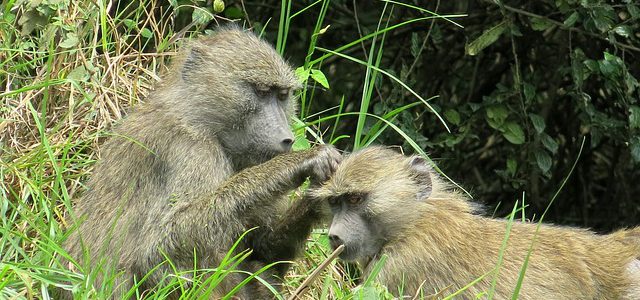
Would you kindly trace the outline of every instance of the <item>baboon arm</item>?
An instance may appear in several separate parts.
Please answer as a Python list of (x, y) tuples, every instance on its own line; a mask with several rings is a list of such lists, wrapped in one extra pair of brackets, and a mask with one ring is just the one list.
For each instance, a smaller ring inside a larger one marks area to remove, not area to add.
[(217, 208), (221, 208), (226, 212), (232, 215), (240, 215), (240, 213), (246, 213), (248, 209), (260, 209), (259, 203), (263, 201), (270, 201), (276, 198), (284, 195), (302, 183), (307, 175), (306, 169), (309, 169), (307, 161), (314, 157), (315, 148), (310, 150), (293, 152), (279, 155), (268, 161), (262, 164), (244, 169), (227, 180), (214, 192), (213, 206)]
[[(293, 260), (304, 246), (305, 239), (309, 236), (314, 225), (322, 219), (322, 214), (319, 201), (310, 197), (306, 196), (291, 205), (278, 221), (270, 227), (260, 232), (258, 236), (253, 241), (254, 257), (259, 260), (268, 262)], [(279, 276), (283, 276), (289, 266), (285, 264), (275, 266)]]
[[(334, 162), (327, 148), (318, 147), (307, 150), (288, 153), (277, 156), (262, 164), (245, 169), (235, 174), (225, 181), (211, 194), (194, 201), (186, 201), (173, 206), (174, 213), (166, 221), (175, 225), (171, 235), (178, 241), (171, 244), (180, 245), (179, 241), (181, 237), (189, 236), (194, 240), (204, 244), (217, 243), (232, 243), (238, 235), (249, 228), (244, 226), (269, 225), (260, 223), (256, 224), (254, 218), (261, 216), (261, 209), (275, 201), (302, 183), (308, 175), (315, 179), (327, 177), (328, 166)], [(285, 212), (284, 221), (277, 221), (271, 226), (263, 226), (245, 238), (251, 241), (252, 246), (258, 246), (258, 252), (267, 253), (272, 252), (262, 246), (262, 242), (256, 243), (264, 233), (273, 229), (276, 239), (287, 239), (273, 244), (277, 246), (283, 244), (290, 240), (304, 240), (310, 229), (311, 224), (304, 224), (304, 220), (309, 218), (309, 213), (314, 212), (307, 207), (303, 198), (302, 202), (297, 202)], [(294, 228), (298, 231), (295, 237), (285, 238), (284, 234), (289, 228)], [(226, 224), (234, 224), (238, 226), (231, 227)], [(211, 226), (202, 226), (202, 224), (211, 224)], [(294, 249), (288, 252), (295, 253)]]
[(296, 256), (296, 252), (302, 248), (305, 240), (309, 235), (314, 225), (322, 219), (322, 215), (319, 201), (306, 196), (295, 202), (271, 228), (265, 231), (261, 237), (257, 239), (255, 247), (261, 253), (268, 253), (275, 257), (263, 257), (267, 261), (290, 260)]

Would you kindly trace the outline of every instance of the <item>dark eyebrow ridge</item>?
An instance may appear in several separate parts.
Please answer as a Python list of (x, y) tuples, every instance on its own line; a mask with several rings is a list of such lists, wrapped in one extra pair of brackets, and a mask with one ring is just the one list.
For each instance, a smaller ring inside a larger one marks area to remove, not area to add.
[(367, 192), (359, 191), (354, 191), (350, 192), (346, 192), (328, 197), (327, 199), (329, 200), (338, 199), (343, 200), (351, 196), (361, 196), (363, 197), (367, 195), (368, 194)]

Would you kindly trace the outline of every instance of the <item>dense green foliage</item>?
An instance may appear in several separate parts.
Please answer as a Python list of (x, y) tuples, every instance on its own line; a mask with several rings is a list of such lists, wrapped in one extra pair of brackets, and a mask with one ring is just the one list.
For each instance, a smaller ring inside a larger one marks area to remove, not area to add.
[[(414, 5), (443, 14), (468, 14), (467, 18), (451, 18), (464, 29), (442, 19), (415, 22), (386, 33), (379, 67), (397, 77), (425, 98), (438, 95), (430, 102), (452, 130), (450, 134), (434, 114), (419, 105), (403, 112), (392, 121), (409, 135), (436, 160), (445, 173), (469, 190), (476, 199), (492, 205), (511, 203), (525, 191), (529, 216), (541, 214), (575, 160), (583, 138), (587, 143), (575, 171), (565, 188), (551, 208), (549, 217), (557, 222), (583, 225), (603, 229), (636, 224), (640, 215), (639, 186), (635, 183), (640, 175), (640, 87), (637, 79), (640, 75), (640, 5), (634, 1), (558, 1), (509, 1), (500, 6), (492, 1), (413, 1)], [(317, 40), (320, 47), (333, 49), (376, 30), (380, 13), (387, 2), (372, 2), (332, 1), (325, 23), (332, 26)], [(365, 67), (334, 55), (321, 64), (332, 88), (313, 104), (313, 111), (319, 111), (339, 104), (344, 96), (345, 111), (358, 111), (363, 85), (367, 84), (362, 73)], [(382, 75), (375, 83), (368, 112), (380, 115), (418, 100), (397, 82)], [(304, 19), (293, 19), (286, 50), (297, 63), (307, 47), (290, 41), (306, 40), (312, 24)], [(383, 22), (390, 26), (430, 15), (417, 9), (397, 5), (387, 9)], [(371, 54), (372, 42), (367, 41), (342, 53), (364, 60)], [(377, 139), (382, 144), (407, 144), (402, 137), (392, 131), (387, 131)], [(345, 118), (336, 130), (341, 134), (354, 135), (357, 118)], [(272, 10), (261, 8), (250, 16), (255, 19), (268, 19)], [(508, 213), (512, 205), (504, 205), (497, 215)], [(353, 140), (342, 140), (342, 147), (352, 148)], [(374, 119), (364, 127), (373, 126)]]
[[(68, 224), (71, 200), (79, 195), (97, 157), (95, 150), (109, 133), (109, 128), (147, 95), (184, 39), (216, 29), (216, 25), (234, 20), (263, 34), (291, 63), (308, 86), (301, 92), (299, 120), (293, 126), (310, 141), (321, 139), (349, 151), (371, 144), (401, 145), (406, 152), (428, 153), (444, 172), (479, 200), (495, 208), (498, 216), (508, 215), (524, 191), (527, 217), (538, 219), (566, 177), (568, 181), (544, 218), (559, 223), (584, 225), (603, 230), (637, 224), (640, 216), (640, 185), (635, 183), (640, 176), (640, 24), (640, 5), (635, 1), (558, 0), (524, 1), (347, 1), (343, 0), (293, 1), (147, 0), (129, 1), (11, 0), (0, 3), (0, 215), (0, 296), (33, 297), (46, 294), (46, 285), (61, 285), (72, 278), (77, 284), (88, 280), (58, 264), (54, 258)], [(329, 273), (315, 285), (310, 297), (350, 297), (354, 284), (334, 262)], [(310, 242), (305, 261), (292, 273), (287, 290), (293, 291), (328, 253), (325, 238), (320, 230)], [(100, 291), (81, 291), (95, 297), (110, 294), (109, 286)], [(299, 139), (296, 147), (309, 147), (307, 140)]]

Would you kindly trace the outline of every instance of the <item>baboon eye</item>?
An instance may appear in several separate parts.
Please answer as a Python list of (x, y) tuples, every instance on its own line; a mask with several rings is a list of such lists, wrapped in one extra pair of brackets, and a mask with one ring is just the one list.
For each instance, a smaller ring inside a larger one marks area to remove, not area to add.
[(277, 96), (280, 101), (284, 101), (288, 99), (289, 97), (289, 89), (280, 89)]
[(265, 85), (260, 84), (256, 84), (255, 87), (255, 92), (258, 97), (263, 98), (267, 97), (271, 91), (271, 88)]
[(332, 198), (328, 198), (328, 202), (330, 206), (334, 206), (339, 204), (339, 199), (336, 197), (330, 197)]
[(362, 202), (363, 198), (361, 195), (350, 195), (348, 199), (348, 203), (353, 205), (358, 204), (361, 202)]

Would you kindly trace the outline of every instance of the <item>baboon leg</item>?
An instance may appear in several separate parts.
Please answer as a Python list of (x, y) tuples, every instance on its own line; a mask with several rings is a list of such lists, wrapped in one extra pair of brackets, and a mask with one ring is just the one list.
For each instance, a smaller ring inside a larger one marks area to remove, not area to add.
[[(310, 234), (314, 224), (321, 220), (320, 204), (317, 200), (306, 196), (297, 201), (290, 207), (286, 211), (278, 221), (271, 227), (259, 232), (260, 235), (255, 238), (253, 247), (255, 256), (264, 261), (286, 261), (293, 260), (296, 256), (298, 252), (302, 250), (306, 239)], [(274, 266), (279, 276), (283, 276), (288, 268), (288, 264), (281, 264)]]

